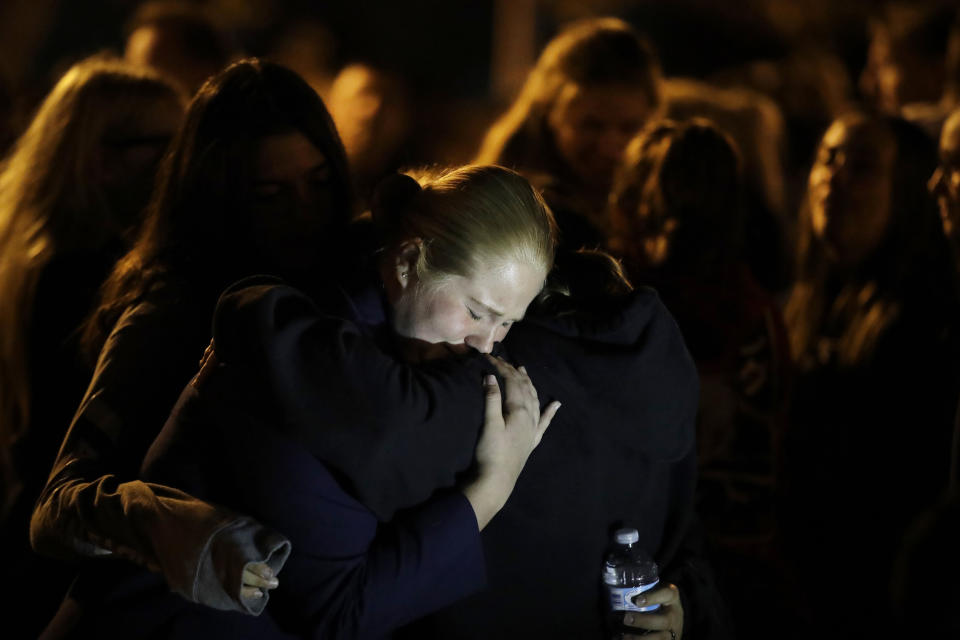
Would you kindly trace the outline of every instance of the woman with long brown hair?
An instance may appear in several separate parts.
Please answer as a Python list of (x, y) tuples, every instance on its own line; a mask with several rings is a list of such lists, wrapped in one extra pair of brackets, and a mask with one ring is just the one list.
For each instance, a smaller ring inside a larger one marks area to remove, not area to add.
[(936, 497), (947, 481), (952, 419), (958, 385), (956, 328), (960, 323), (955, 275), (933, 201), (925, 187), (937, 161), (933, 144), (919, 129), (900, 119), (851, 113), (835, 121), (823, 136), (810, 175), (798, 243), (798, 277), (785, 310), (797, 371), (791, 420), (784, 447), (781, 531), (788, 560), (806, 593), (822, 585), (809, 567), (838, 567), (859, 582), (845, 593), (845, 606), (808, 610), (811, 626), (847, 637), (864, 634), (885, 624), (892, 557), (910, 519)]
[[(97, 288), (136, 230), (153, 185), (156, 167), (182, 117), (184, 99), (169, 83), (155, 74), (108, 58), (96, 57), (77, 63), (66, 72), (40, 106), (38, 112), (5, 161), (0, 176), (0, 330), (0, 523), (5, 548), (19, 550), (13, 556), (32, 567), (13, 568), (11, 576), (35, 570), (40, 560), (28, 550), (29, 511), (40, 492), (69, 420), (89, 380), (90, 370), (82, 361), (76, 333), (95, 301)], [(6, 581), (20, 589), (19, 579)], [(63, 590), (64, 583), (50, 578)]]
[[(111, 553), (135, 559), (138, 563), (162, 571), (171, 587), (189, 598), (215, 606), (244, 610), (257, 604), (243, 596), (257, 591), (255, 587), (221, 583), (221, 575), (208, 561), (213, 557), (231, 567), (269, 558), (284, 541), (275, 534), (262, 534), (248, 547), (242, 546), (262, 530), (248, 519), (218, 509), (169, 488), (135, 481), (143, 454), (165, 422), (185, 382), (191, 378), (209, 340), (209, 322), (219, 293), (234, 280), (257, 273), (273, 273), (306, 286), (326, 272), (325, 256), (341, 255), (341, 237), (330, 230), (344, 227), (353, 211), (344, 151), (322, 100), (296, 73), (277, 65), (254, 59), (237, 62), (207, 82), (194, 97), (163, 164), (144, 224), (131, 249), (117, 262), (102, 288), (100, 302), (85, 326), (82, 340), (96, 368), (34, 513), (30, 540), (40, 552), (66, 559)], [(199, 556), (184, 557), (166, 546), (191, 536), (182, 528), (185, 521), (195, 522), (195, 536), (211, 542)], [(129, 503), (153, 506), (130, 512)], [(333, 251), (318, 250), (329, 243)]]
[(475, 161), (483, 163), (495, 163), (515, 168), (541, 187), (558, 220), (562, 244), (572, 249), (603, 244), (602, 220), (615, 168), (627, 143), (649, 118), (659, 113), (662, 107), (660, 66), (652, 49), (629, 24), (617, 18), (599, 18), (573, 23), (548, 43), (513, 104), (487, 133)]

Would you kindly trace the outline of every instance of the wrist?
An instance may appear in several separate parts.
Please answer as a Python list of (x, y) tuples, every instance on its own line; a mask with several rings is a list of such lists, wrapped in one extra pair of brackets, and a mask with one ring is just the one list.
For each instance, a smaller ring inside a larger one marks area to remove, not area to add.
[(509, 482), (500, 475), (488, 474), (482, 474), (461, 490), (472, 506), (478, 522), (478, 527), (481, 531), (504, 505), (513, 487), (513, 482)]

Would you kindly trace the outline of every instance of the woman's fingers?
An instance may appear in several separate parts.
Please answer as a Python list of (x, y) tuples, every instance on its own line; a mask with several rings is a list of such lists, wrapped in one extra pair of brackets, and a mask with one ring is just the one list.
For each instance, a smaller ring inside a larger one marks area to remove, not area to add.
[(545, 408), (541, 416), (536, 437), (536, 443), (538, 444), (561, 406), (560, 401), (553, 401)]
[(651, 606), (657, 604), (668, 606), (672, 606), (680, 602), (679, 590), (674, 584), (664, 584), (644, 593), (640, 596), (634, 597), (634, 603), (639, 606)]
[(655, 612), (639, 613), (626, 613), (624, 616), (624, 624), (630, 627), (655, 630), (662, 630), (671, 628), (671, 618), (668, 614)]
[(241, 597), (245, 599), (255, 599), (262, 598), (264, 594), (259, 587), (248, 587), (244, 586), (246, 587), (241, 587)]
[[(540, 412), (540, 405), (537, 391), (525, 367), (521, 366), (516, 368), (501, 358), (487, 355), (487, 359), (496, 369), (498, 373), (504, 380), (505, 386), (506, 406), (509, 411), (523, 410), (530, 412), (532, 416), (539, 416), (536, 426), (538, 427), (538, 439), (549, 424), (559, 407), (559, 403), (553, 403)], [(557, 404), (556, 408), (552, 404)]]
[(502, 404), (500, 388), (496, 376), (489, 374), (484, 378), (485, 400), (485, 425), (496, 424), (503, 427)]
[(272, 570), (266, 563), (259, 562), (257, 563), (250, 563), (245, 566), (242, 574), (243, 588), (247, 588), (251, 587), (256, 588), (272, 589), (277, 587), (279, 583)]
[(487, 354), (486, 358), (502, 377), (507, 378), (521, 375), (517, 369), (501, 358)]
[[(496, 369), (504, 381), (504, 388), (506, 415), (501, 414), (506, 428), (510, 425), (520, 425), (533, 436), (532, 445), (536, 447), (562, 404), (558, 401), (550, 402), (541, 413), (539, 400), (536, 390), (524, 366), (514, 367), (501, 358), (487, 355), (487, 359)], [(501, 411), (500, 407), (493, 404), (501, 399), (498, 388), (494, 394), (488, 386), (486, 401), (486, 409), (489, 415), (495, 411)], [(520, 418), (519, 423), (516, 418)]]
[(683, 625), (683, 609), (678, 588), (672, 584), (666, 584), (634, 598), (634, 604), (645, 607), (660, 604), (661, 608), (653, 612), (646, 613), (638, 612), (629, 612), (624, 614), (623, 622), (625, 626), (654, 631), (658, 633), (644, 635), (644, 638), (662, 638), (672, 640), (678, 640), (682, 637)]

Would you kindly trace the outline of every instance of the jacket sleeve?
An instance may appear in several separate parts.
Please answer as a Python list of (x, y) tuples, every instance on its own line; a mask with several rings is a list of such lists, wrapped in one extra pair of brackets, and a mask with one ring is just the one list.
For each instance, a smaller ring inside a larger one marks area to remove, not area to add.
[(238, 398), (255, 394), (223, 363), (185, 390), (176, 408), (145, 459), (144, 478), (189, 489), (271, 524), (288, 536), (296, 553), (291, 553), (268, 609), (273, 619), (289, 631), (321, 637), (380, 637), (412, 616), (422, 615), (472, 592), (484, 583), (485, 572), (476, 518), (467, 499), (459, 491), (439, 495), (420, 507), (404, 512), (385, 524), (346, 491), (329, 468), (295, 440), (277, 431), (274, 424), (246, 412), (224, 414), (224, 402), (232, 406)]
[(296, 607), (297, 628), (307, 630), (313, 638), (378, 638), (387, 636), (393, 629), (430, 613), (469, 595), (486, 584), (485, 564), (475, 515), (466, 498), (457, 491), (434, 499), (422, 506), (401, 514), (392, 523), (380, 526), (372, 543), (363, 554), (348, 558), (329, 558), (318, 547), (314, 553), (301, 547), (288, 564), (279, 590), (295, 585), (295, 590), (278, 593), (275, 603)]
[(88, 391), (67, 433), (45, 487), (35, 507), (30, 528), (31, 544), (38, 553), (69, 560), (90, 556), (118, 555), (155, 571), (161, 571), (172, 589), (190, 600), (216, 608), (258, 613), (266, 603), (241, 599), (239, 575), (247, 562), (268, 561), (279, 571), (290, 545), (280, 536), (252, 520), (197, 499), (181, 491), (161, 485), (132, 480), (150, 440), (159, 431), (168, 409), (157, 408), (171, 399), (153, 397), (150, 390), (166, 388), (154, 378), (145, 381), (142, 373), (171, 355), (163, 351), (170, 346), (162, 338), (167, 319), (143, 307), (125, 315), (107, 340)]
[(398, 509), (422, 503), (436, 488), (453, 485), (456, 473), (469, 467), (483, 415), (482, 377), (485, 363), (478, 357), (456, 357), (410, 366), (389, 354), (356, 323), (321, 312), (306, 296), (287, 286), (270, 284), (245, 287), (223, 295), (214, 318), (214, 337), (219, 360), (251, 371), (276, 402), (277, 419), (285, 433), (301, 442), (312, 453), (340, 475), (349, 491), (385, 521)]

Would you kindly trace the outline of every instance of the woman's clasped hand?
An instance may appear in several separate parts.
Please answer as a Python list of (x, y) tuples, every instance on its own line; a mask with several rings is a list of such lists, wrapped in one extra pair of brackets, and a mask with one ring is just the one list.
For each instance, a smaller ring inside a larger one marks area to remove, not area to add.
[(486, 375), (484, 382), (486, 393), (484, 428), (476, 449), (477, 478), (463, 490), (476, 513), (481, 530), (505, 504), (528, 457), (540, 442), (544, 433), (562, 404), (558, 401), (551, 402), (541, 413), (538, 395), (524, 366), (515, 368), (500, 357), (486, 356), (504, 381), (503, 395), (495, 375)]

